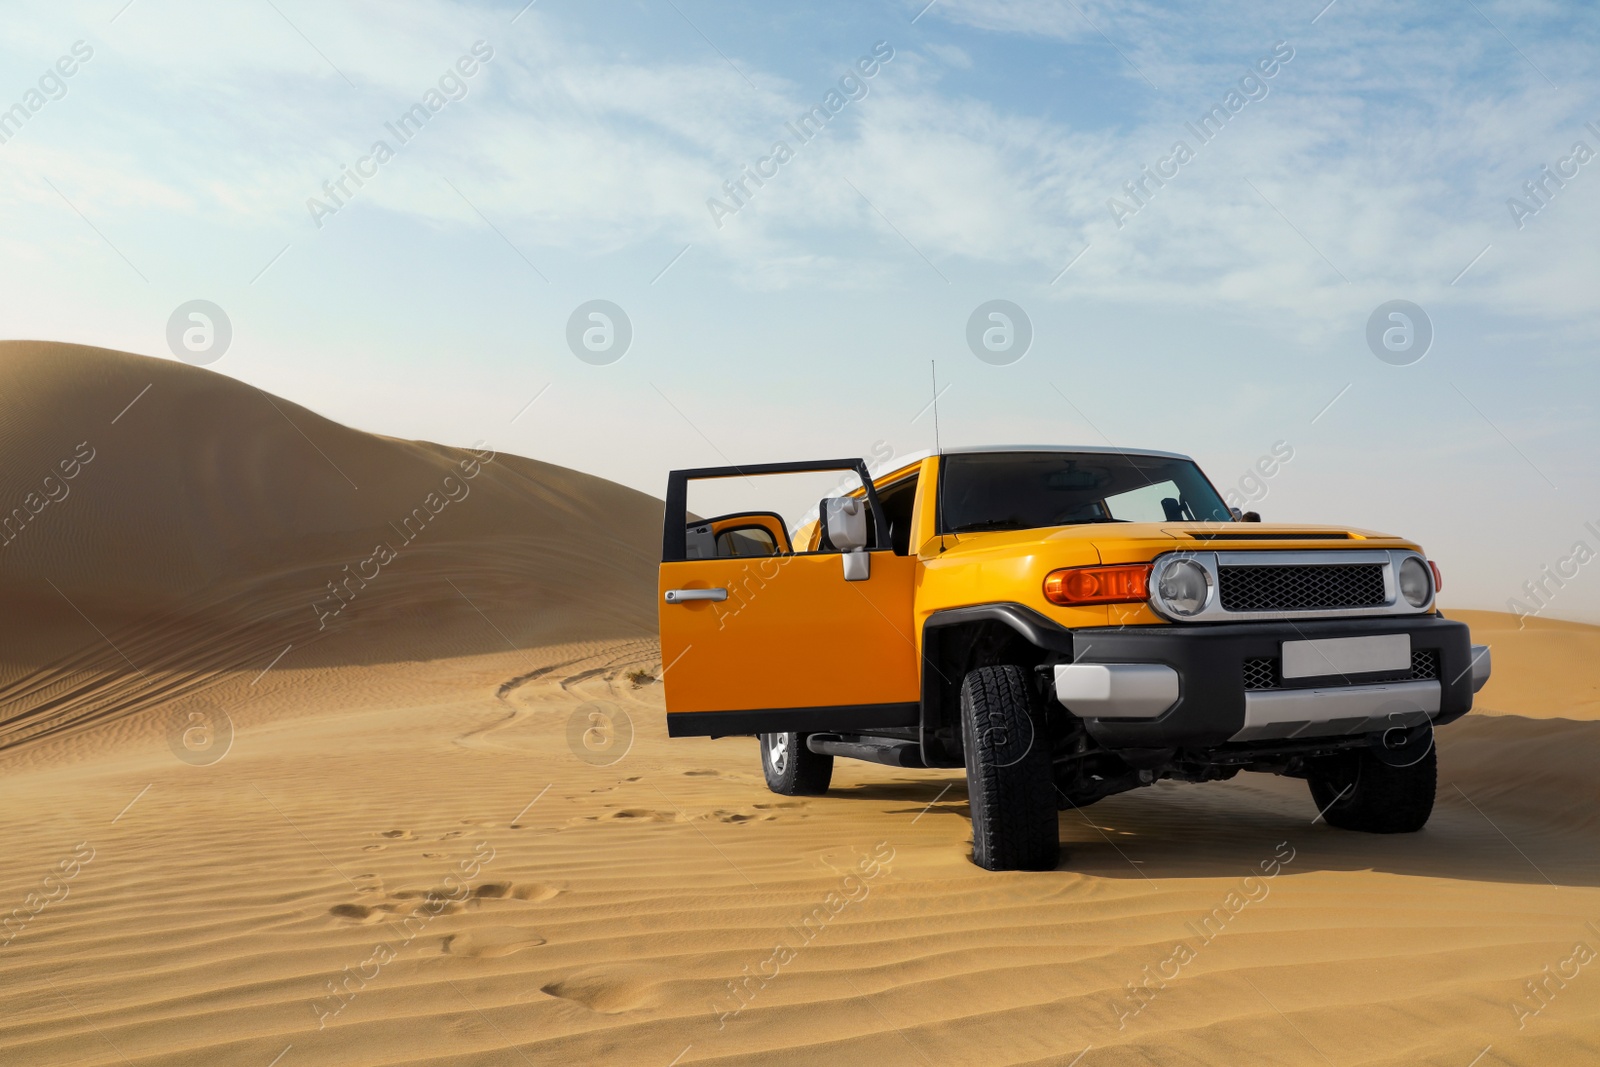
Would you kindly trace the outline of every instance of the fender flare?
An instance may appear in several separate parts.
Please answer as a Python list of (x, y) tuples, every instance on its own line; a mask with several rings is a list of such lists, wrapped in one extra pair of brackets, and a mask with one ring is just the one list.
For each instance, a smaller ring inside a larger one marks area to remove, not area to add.
[(1073, 654), (1073, 632), (1030, 607), (1013, 602), (996, 602), (938, 610), (930, 614), (923, 622), (921, 677), (921, 712), (918, 732), (925, 764), (930, 767), (951, 767), (961, 765), (934, 734), (938, 727), (951, 717), (943, 705), (943, 694), (949, 679), (939, 670), (937, 631), (951, 626), (982, 622), (996, 622), (1008, 627), (1029, 643), (1043, 650), (1070, 658)]
[(925, 648), (928, 629), (981, 621), (996, 621), (1006, 624), (1030, 643), (1045, 650), (1070, 655), (1074, 652), (1072, 631), (1031, 608), (1014, 602), (997, 602), (986, 604), (944, 609), (931, 613), (924, 623)]

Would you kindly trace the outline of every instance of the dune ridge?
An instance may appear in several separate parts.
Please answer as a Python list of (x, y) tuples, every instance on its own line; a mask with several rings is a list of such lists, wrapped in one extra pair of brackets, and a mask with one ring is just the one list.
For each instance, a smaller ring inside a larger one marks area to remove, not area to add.
[[(0, 444), (10, 459), (1, 475), (0, 592), (10, 607), (0, 631), (0, 746), (50, 735), (202, 691), (224, 671), (263, 670), (286, 647), (285, 664), (340, 664), (598, 637), (625, 638), (654, 632), (652, 585), (660, 502), (601, 479), (480, 446), (477, 451), (383, 437), (352, 430), (234, 379), (186, 364), (73, 345), (4, 341), (0, 356), (6, 374)], [(476, 617), (476, 634), (457, 621)]]

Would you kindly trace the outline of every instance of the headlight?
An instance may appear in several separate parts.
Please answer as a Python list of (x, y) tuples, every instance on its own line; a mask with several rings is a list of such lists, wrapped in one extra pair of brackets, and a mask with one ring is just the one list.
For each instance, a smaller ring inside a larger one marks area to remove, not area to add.
[(1186, 617), (1196, 615), (1207, 605), (1210, 589), (1210, 580), (1207, 571), (1195, 561), (1184, 559), (1178, 559), (1169, 562), (1162, 567), (1157, 583), (1156, 593), (1161, 605), (1174, 614)]
[(1426, 604), (1430, 596), (1431, 586), (1428, 568), (1419, 558), (1411, 556), (1404, 559), (1399, 567), (1398, 582), (1400, 591), (1405, 601), (1413, 607), (1421, 607)]

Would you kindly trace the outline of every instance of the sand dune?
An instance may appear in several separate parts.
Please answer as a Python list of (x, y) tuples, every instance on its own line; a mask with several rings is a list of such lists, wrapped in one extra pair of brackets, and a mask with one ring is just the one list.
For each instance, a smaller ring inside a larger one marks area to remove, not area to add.
[(262, 670), (291, 644), (280, 664), (335, 666), (654, 632), (653, 577), (660, 504), (644, 495), (586, 475), (495, 451), (492, 438), (474, 451), (362, 434), (232, 379), (181, 363), (70, 345), (0, 342), (6, 384), (0, 440), (9, 460), (0, 476), (0, 587), (10, 608), (0, 626), (0, 746), (200, 692), (222, 671)]
[(1600, 627), (1554, 619), (1531, 618), (1519, 620), (1516, 616), (1500, 612), (1460, 610), (1447, 613), (1468, 623), (1477, 642), (1490, 644), (1493, 650), (1494, 675), (1480, 695), (1476, 710), (1488, 713), (1505, 713), (1537, 718), (1567, 718), (1600, 719)]
[[(0, 1064), (487, 1067), (556, 1064), (1440, 1065), (1600, 1063), (1600, 958), (1600, 879), (1593, 656), (1600, 629), (1471, 616), (1497, 653), (1484, 713), (1441, 731), (1440, 805), (1424, 833), (1381, 838), (1334, 831), (1319, 821), (1303, 783), (1252, 775), (1206, 787), (1160, 784), (1061, 815), (1064, 859), (1057, 872), (992, 874), (972, 866), (964, 780), (957, 771), (901, 771), (841, 761), (828, 797), (783, 798), (766, 791), (750, 740), (667, 740), (659, 685), (628, 678), (661, 667), (651, 623), (657, 503), (593, 478), (500, 454), (322, 631), (309, 599), (466, 457), (465, 452), (362, 435), (201, 370), (84, 348), (12, 345), (0, 349), (14, 373), (1, 406), (32, 424), (6, 423), (6, 492), (22, 500), (40, 471), (89, 437), (97, 453), (0, 554), (8, 605), (0, 760), (0, 990)], [(186, 760), (179, 736), (194, 716), (233, 728), (225, 756)]]

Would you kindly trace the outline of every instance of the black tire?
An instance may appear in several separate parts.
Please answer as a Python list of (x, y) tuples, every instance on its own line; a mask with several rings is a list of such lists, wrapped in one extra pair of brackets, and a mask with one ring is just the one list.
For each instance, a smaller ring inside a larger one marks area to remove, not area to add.
[(1307, 779), (1314, 803), (1330, 826), (1353, 831), (1388, 834), (1417, 832), (1427, 823), (1432, 811), (1437, 785), (1437, 753), (1431, 743), (1425, 756), (1406, 767), (1388, 765), (1368, 748), (1318, 758), (1307, 763)]
[(1046, 740), (1030, 715), (1025, 672), (1017, 666), (982, 667), (967, 674), (961, 688), (960, 704), (973, 834), (973, 860), (978, 866), (991, 870), (1054, 870), (1059, 858), (1059, 830), (1051, 762)]
[(772, 792), (789, 796), (814, 796), (826, 794), (831, 779), (834, 757), (811, 752), (806, 746), (807, 735), (793, 732), (764, 734), (759, 736), (762, 766), (767, 785)]

